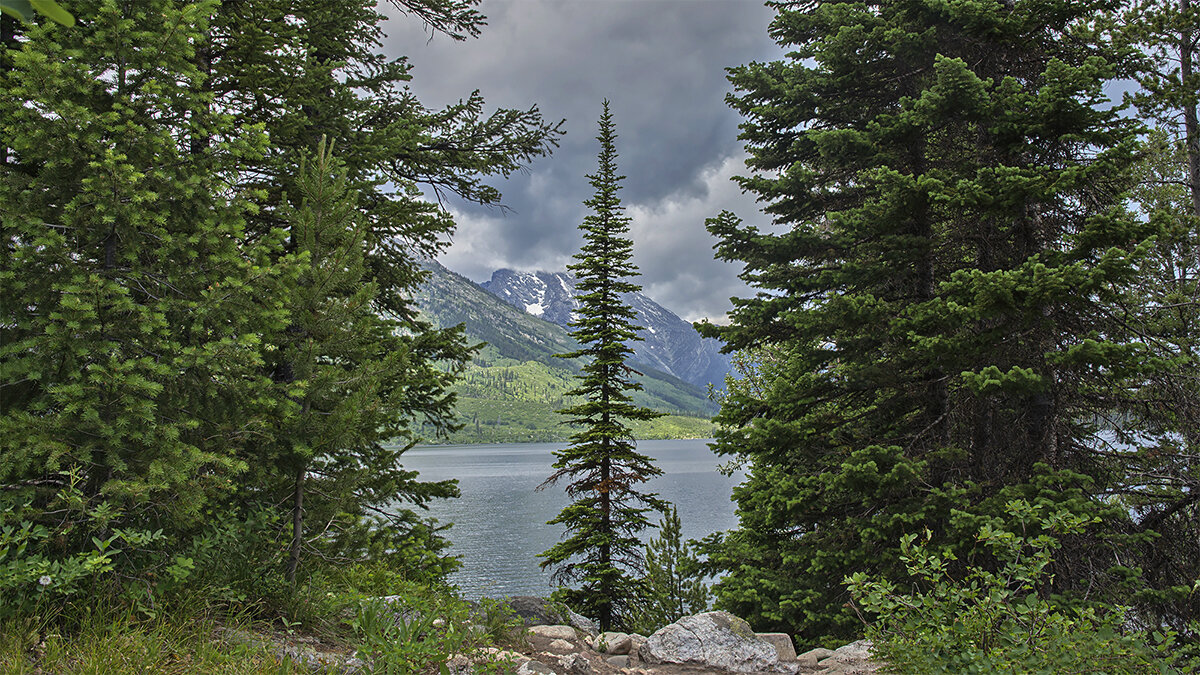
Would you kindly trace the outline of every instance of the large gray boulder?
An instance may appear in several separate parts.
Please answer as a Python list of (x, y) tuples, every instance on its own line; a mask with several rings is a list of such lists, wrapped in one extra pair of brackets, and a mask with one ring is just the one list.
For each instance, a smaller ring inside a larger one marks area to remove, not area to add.
[(717, 611), (686, 617), (655, 632), (638, 651), (643, 661), (653, 664), (662, 663), (696, 665), (745, 673), (781, 671), (777, 650), (771, 643), (757, 636), (747, 622), (727, 612)]
[(589, 635), (596, 635), (598, 631), (596, 624), (590, 620), (561, 605), (551, 602), (544, 598), (533, 596), (511, 596), (502, 601), (510, 608), (516, 617), (522, 621), (525, 626), (567, 624), (579, 629)]

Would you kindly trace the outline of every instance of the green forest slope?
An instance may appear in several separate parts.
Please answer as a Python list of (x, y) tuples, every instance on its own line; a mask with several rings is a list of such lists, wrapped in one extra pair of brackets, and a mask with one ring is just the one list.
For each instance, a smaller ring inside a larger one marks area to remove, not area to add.
[[(464, 428), (449, 435), (448, 443), (547, 441), (565, 440), (572, 431), (555, 412), (571, 402), (566, 394), (573, 386), (579, 362), (554, 357), (577, 348), (565, 329), (511, 307), (471, 281), (435, 262), (427, 264), (431, 275), (415, 297), (425, 317), (440, 328), (462, 324), (471, 341), (485, 343), (455, 386), (459, 397), (457, 409)], [(701, 438), (713, 435), (710, 418), (717, 408), (702, 389), (670, 375), (636, 364), (644, 390), (635, 394), (635, 403), (669, 414), (665, 417), (633, 426), (638, 438)]]

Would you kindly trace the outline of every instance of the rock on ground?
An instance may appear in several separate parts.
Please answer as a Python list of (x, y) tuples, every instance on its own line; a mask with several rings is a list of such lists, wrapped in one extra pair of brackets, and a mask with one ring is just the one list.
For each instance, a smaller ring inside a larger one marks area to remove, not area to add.
[(570, 609), (551, 602), (544, 598), (533, 596), (512, 596), (502, 600), (526, 626), (567, 624), (579, 629), (590, 635), (595, 635), (599, 632), (596, 624), (590, 620), (576, 613)]
[(747, 622), (727, 612), (717, 611), (686, 617), (655, 632), (640, 649), (640, 656), (647, 663), (693, 664), (742, 673), (773, 672), (779, 661), (779, 655), (773, 645), (755, 634)]
[(869, 640), (859, 640), (834, 650), (832, 654), (817, 664), (825, 670), (818, 671), (830, 675), (873, 675), (881, 670), (882, 664), (876, 661), (872, 661), (870, 652), (872, 644)]

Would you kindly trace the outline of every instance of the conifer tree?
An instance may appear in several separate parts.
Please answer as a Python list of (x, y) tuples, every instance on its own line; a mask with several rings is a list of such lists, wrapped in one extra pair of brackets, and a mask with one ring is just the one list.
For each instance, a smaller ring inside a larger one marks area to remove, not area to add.
[[(386, 426), (395, 437), (390, 445), (346, 446), (338, 453), (359, 463), (355, 488), (366, 510), (389, 520), (397, 510), (406, 522), (379, 527), (353, 517), (336, 519), (324, 546), (345, 546), (344, 555), (360, 555), (367, 549), (416, 552), (436, 546), (412, 506), (445, 492), (444, 486), (424, 485), (413, 472), (397, 472), (398, 455), (426, 435), (440, 435), (455, 426), (450, 377), (472, 354), (458, 327), (436, 328), (418, 315), (413, 297), (424, 276), (419, 261), (435, 256), (447, 243), (455, 223), (440, 202), (424, 199), (422, 187), (474, 203), (497, 204), (501, 194), (483, 182), (486, 175), (507, 175), (554, 148), (560, 130), (544, 120), (535, 105), (523, 110), (501, 109), (485, 115), (483, 98), (477, 91), (443, 109), (427, 109), (406, 86), (413, 75), (405, 58), (390, 58), (381, 53), (385, 17), (374, 0), (320, 0), (298, 3), (287, 0), (221, 2), (195, 59), (209, 76), (203, 85), (242, 126), (262, 125), (271, 139), (271, 152), (244, 165), (236, 188), (258, 196), (259, 210), (250, 223), (251, 237), (283, 230), (293, 253), (300, 242), (287, 219), (283, 196), (301, 193), (296, 184), (300, 160), (310, 154), (323, 136), (337, 149), (348, 192), (354, 195), (363, 237), (364, 282), (374, 284), (373, 309), (395, 321), (392, 351), (404, 355), (405, 406)], [(259, 444), (243, 492), (248, 506), (262, 502), (294, 504), (295, 457), (304, 452), (308, 437), (287, 433), (284, 425), (276, 436)], [(446, 36), (462, 40), (477, 35), (484, 22), (476, 0), (391, 0), (390, 5)], [(276, 400), (286, 409), (291, 403), (301, 364), (292, 361), (286, 340), (268, 352)], [(193, 143), (202, 148), (209, 140), (197, 133)], [(294, 324), (288, 335), (298, 335), (303, 329)]]
[(627, 628), (646, 635), (681, 618), (706, 611), (708, 607), (708, 589), (693, 549), (694, 542), (683, 540), (681, 521), (676, 507), (672, 505), (662, 516), (659, 526), (659, 536), (651, 540), (645, 547), (645, 563), (646, 573), (643, 579), (642, 595), (634, 605)]
[[(273, 232), (247, 239), (248, 201), (229, 189), (243, 163), (263, 155), (267, 139), (260, 128), (238, 126), (229, 114), (215, 110), (193, 58), (193, 45), (202, 40), (211, 6), (147, 0), (131, 10), (113, 3), (70, 7), (81, 21), (69, 29), (50, 22), (22, 27), (23, 41), (6, 29), (0, 92), (0, 121), (6, 146), (0, 166), (0, 212), (4, 261), (0, 284), (0, 520), (45, 525), (50, 536), (24, 553), (60, 562), (119, 532), (142, 532), (146, 537), (113, 560), (125, 575), (163, 562), (163, 551), (205, 524), (208, 509), (227, 499), (244, 469), (248, 440), (270, 427), (270, 382), (265, 376), (262, 346), (286, 325), (280, 289), (292, 274), (276, 260), (283, 241)], [(202, 132), (214, 140), (201, 152), (193, 151), (183, 130)]]
[[(280, 210), (295, 238), (294, 254), (301, 271), (287, 303), (293, 320), (281, 342), (282, 358), (293, 366), (292, 405), (277, 427), (280, 438), (298, 439), (290, 454), (282, 458), (292, 478), (292, 532), (286, 576), (293, 581), (304, 551), (324, 544), (316, 536), (311, 543), (306, 539), (305, 520), (327, 523), (344, 528), (401, 497), (420, 506), (433, 497), (457, 496), (453, 483), (415, 484), (398, 460), (405, 448), (385, 445), (399, 434), (420, 388), (412, 387), (411, 357), (397, 333), (399, 322), (379, 316), (373, 306), (378, 286), (365, 279), (366, 229), (340, 163), (322, 138), (312, 158), (301, 162), (294, 186), (297, 192)], [(369, 488), (391, 481), (392, 488), (374, 493)], [(401, 515), (394, 526), (407, 525)]]
[(1200, 599), (1192, 585), (1200, 575), (1200, 435), (1200, 220), (1192, 215), (1185, 145), (1161, 129), (1150, 135), (1133, 198), (1138, 210), (1162, 228), (1150, 255), (1143, 261), (1138, 281), (1129, 291), (1122, 306), (1128, 338), (1139, 340), (1170, 366), (1149, 376), (1134, 399), (1121, 411), (1124, 418), (1137, 419), (1159, 432), (1158, 438), (1120, 438), (1121, 443), (1138, 446), (1135, 454), (1126, 450), (1130, 464), (1122, 499), (1136, 514), (1138, 527), (1163, 534), (1141, 546), (1143, 572), (1158, 590), (1146, 613), (1155, 617), (1150, 623), (1170, 625), (1186, 634), (1191, 630), (1188, 624), (1200, 616)]
[(623, 236), (628, 230), (629, 217), (625, 216), (617, 193), (623, 176), (617, 174), (614, 126), (607, 99), (600, 120), (598, 171), (588, 176), (596, 193), (584, 203), (591, 211), (581, 225), (585, 242), (569, 269), (577, 275), (576, 297), (580, 304), (570, 332), (582, 347), (561, 357), (586, 359), (576, 387), (568, 395), (583, 397), (580, 403), (558, 411), (580, 430), (571, 435), (569, 448), (556, 451), (555, 471), (542, 487), (567, 478), (566, 493), (574, 501), (549, 523), (565, 525), (566, 538), (542, 554), (542, 568), (555, 566), (555, 578), (561, 582), (581, 582), (581, 587), (565, 591), (565, 601), (599, 620), (601, 631), (620, 624), (629, 602), (637, 592), (637, 579), (643, 563), (638, 533), (650, 526), (646, 512), (665, 509), (665, 502), (652, 493), (638, 492), (638, 485), (661, 473), (649, 457), (638, 453), (627, 421), (655, 419), (663, 414), (633, 404), (630, 392), (641, 390), (625, 360), (633, 353), (628, 342), (637, 339), (633, 310), (621, 300), (621, 294), (639, 291), (641, 287), (628, 280), (638, 273), (631, 261), (633, 243)]
[(1166, 624), (1194, 635), (1188, 624), (1200, 615), (1200, 596), (1193, 592), (1192, 581), (1200, 576), (1200, 461), (1200, 347), (1200, 120), (1200, 6), (1190, 0), (1139, 0), (1123, 5), (1115, 15), (1113, 38), (1136, 49), (1129, 63), (1138, 88), (1125, 97), (1151, 126), (1132, 199), (1138, 211), (1162, 230), (1150, 255), (1142, 263), (1138, 281), (1121, 303), (1128, 339), (1143, 341), (1158, 358), (1171, 365), (1147, 379), (1136, 398), (1120, 414), (1141, 420), (1160, 431), (1173, 432), (1158, 440), (1141, 438), (1122, 497), (1136, 514), (1139, 527), (1165, 534), (1142, 546), (1142, 571), (1155, 587), (1152, 606), (1144, 608), (1152, 625)]
[[(856, 570), (903, 576), (898, 547), (901, 535), (929, 527), (939, 548), (969, 560), (980, 524), (1003, 516), (1003, 503), (1017, 497), (1040, 500), (1101, 519), (1091, 535), (1069, 542), (1044, 593), (1070, 595), (1072, 589), (1129, 600), (1122, 583), (1136, 584), (1137, 570), (1112, 550), (1116, 537), (1144, 537), (1109, 495), (1123, 485), (1122, 457), (1103, 448), (1099, 432), (1141, 379), (1161, 364), (1116, 328), (1114, 306), (1133, 280), (1156, 227), (1137, 221), (1121, 207), (1131, 180), (1136, 124), (1099, 105), (1115, 56), (1107, 46), (1072, 32), (1114, 6), (1111, 2), (779, 2), (771, 34), (791, 51), (785, 60), (733, 68), (731, 104), (747, 118), (742, 127), (753, 173), (739, 182), (759, 197), (774, 226), (765, 232), (727, 213), (709, 221), (721, 258), (745, 264), (744, 278), (763, 292), (736, 302), (730, 327), (704, 327), (736, 349), (765, 347), (772, 356), (754, 386), (732, 387), (719, 415), (718, 451), (749, 459), (749, 477), (735, 492), (741, 526), (706, 547), (715, 571), (728, 573), (716, 584), (717, 601), (760, 626), (794, 631), (808, 638), (849, 637), (859, 623), (846, 606), (841, 580)], [(1154, 435), (1157, 430), (1131, 422), (1122, 432)]]

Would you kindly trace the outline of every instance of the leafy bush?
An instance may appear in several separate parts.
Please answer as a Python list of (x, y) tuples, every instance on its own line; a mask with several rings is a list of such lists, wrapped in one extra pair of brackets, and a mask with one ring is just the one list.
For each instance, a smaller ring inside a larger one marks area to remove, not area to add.
[(955, 554), (930, 550), (928, 529), (921, 543), (913, 533), (901, 538), (902, 559), (914, 578), (912, 590), (904, 593), (897, 584), (885, 579), (871, 579), (861, 571), (844, 579), (859, 608), (879, 618), (866, 630), (877, 654), (900, 673), (1070, 672), (1075, 673), (1147, 673), (1174, 672), (1166, 656), (1174, 638), (1171, 634), (1148, 636), (1138, 631), (1123, 631), (1126, 609), (1118, 607), (1103, 611), (1095, 607), (1063, 608), (1041, 596), (1037, 590), (1052, 580), (1046, 569), (1059, 545), (1056, 536), (1081, 532), (1089, 520), (1065, 511), (1046, 513), (1046, 509), (1018, 499), (1005, 506), (1016, 526), (1011, 530), (995, 525), (981, 527), (978, 538), (994, 555), (996, 565), (972, 565), (965, 579), (952, 579), (947, 571)]
[[(413, 585), (409, 592), (385, 598), (375, 597), (360, 600), (349, 623), (357, 641), (359, 656), (371, 660), (373, 673), (407, 675), (436, 667), (442, 673), (448, 672), (447, 663), (453, 656), (471, 654), (491, 642), (484, 629), (473, 622), (470, 605), (448, 593)], [(476, 653), (472, 656), (473, 672), (503, 672), (508, 663), (503, 661), (488, 661)]]
[(11, 498), (0, 500), (0, 618), (36, 611), (38, 607), (80, 596), (94, 596), (99, 586), (112, 582), (121, 570), (130, 568), (147, 569), (173, 583), (182, 582), (192, 574), (193, 561), (185, 555), (167, 553), (164, 531), (117, 527), (112, 524), (122, 516), (121, 510), (104, 501), (87, 500), (80, 488), (78, 473), (65, 472), (61, 474), (61, 486), (52, 499), (39, 508), (29, 499)]

